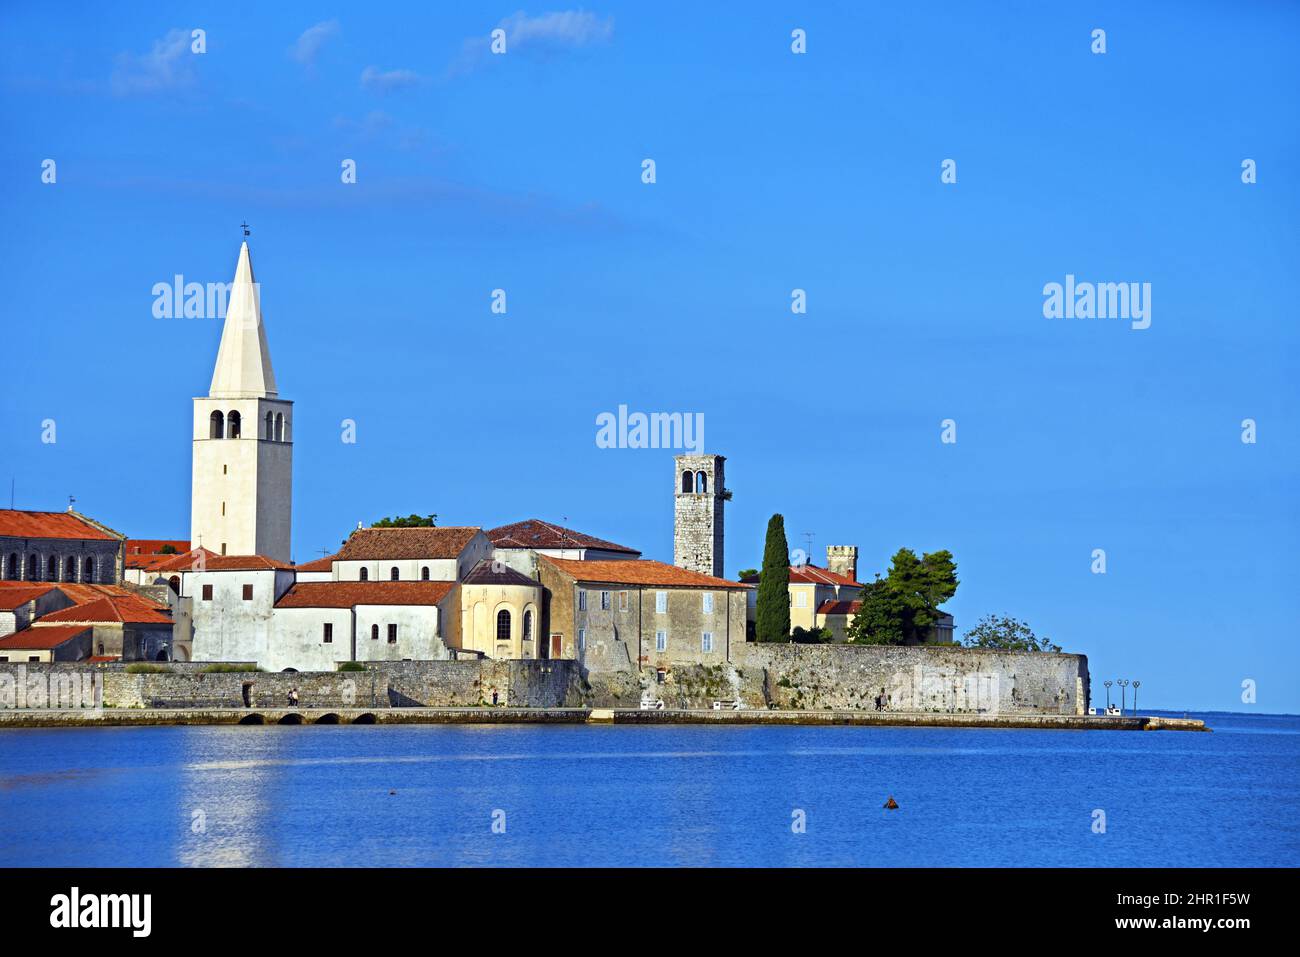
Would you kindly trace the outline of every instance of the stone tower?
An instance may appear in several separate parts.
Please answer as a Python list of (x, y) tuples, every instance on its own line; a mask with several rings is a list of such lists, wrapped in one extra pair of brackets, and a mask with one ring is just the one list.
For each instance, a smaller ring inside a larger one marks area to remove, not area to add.
[(259, 290), (254, 279), (247, 243), (243, 242), (230, 292), (218, 355), (208, 395), (194, 398), (191, 536), (192, 547), (203, 547), (220, 554), (241, 555), (256, 554), (283, 561), (290, 561), (292, 442), (292, 402), (279, 398), (261, 316)]
[(725, 457), (716, 455), (676, 455), (674, 479), (675, 487), (674, 564), (678, 567), (717, 577), (724, 577), (724, 506), (726, 491), (724, 472)]
[(848, 545), (828, 545), (826, 549), (826, 567), (829, 571), (844, 575), (857, 582), (858, 546)]

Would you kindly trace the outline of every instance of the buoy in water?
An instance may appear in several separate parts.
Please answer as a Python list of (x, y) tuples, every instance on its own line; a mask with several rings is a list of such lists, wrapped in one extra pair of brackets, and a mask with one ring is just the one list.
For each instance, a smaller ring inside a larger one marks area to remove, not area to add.
[(891, 795), (883, 806), (886, 809), (899, 809), (899, 806)]

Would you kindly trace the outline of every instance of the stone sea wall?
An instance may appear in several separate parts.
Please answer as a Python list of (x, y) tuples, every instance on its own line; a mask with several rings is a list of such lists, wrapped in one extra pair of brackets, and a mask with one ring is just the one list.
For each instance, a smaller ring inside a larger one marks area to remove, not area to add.
[(734, 663), (675, 666), (660, 681), (654, 671), (584, 672), (575, 661), (456, 661), (372, 662), (361, 672), (209, 672), (204, 664), (171, 662), (150, 673), (133, 672), (126, 666), (0, 664), (0, 709), (13, 707), (13, 688), (18, 681), (53, 686), (58, 676), (91, 671), (102, 681), (104, 706), (115, 708), (278, 708), (286, 706), (290, 689), (297, 688), (301, 708), (472, 707), (493, 702), (511, 708), (638, 708), (643, 698), (661, 701), (666, 709), (711, 709), (715, 702), (740, 702), (745, 709), (875, 711), (875, 698), (884, 693), (891, 711), (963, 714), (1075, 715), (1087, 712), (1089, 689), (1086, 657), (1080, 655), (999, 652), (945, 647), (882, 647), (748, 644), (734, 650)]

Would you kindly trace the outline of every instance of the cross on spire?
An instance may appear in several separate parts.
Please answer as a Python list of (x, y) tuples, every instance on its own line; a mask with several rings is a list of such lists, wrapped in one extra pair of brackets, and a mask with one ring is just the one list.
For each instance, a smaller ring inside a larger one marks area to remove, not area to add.
[(250, 235), (250, 228), (248, 223), (244, 222), (240, 224), (243, 231), (243, 235), (246, 237)]

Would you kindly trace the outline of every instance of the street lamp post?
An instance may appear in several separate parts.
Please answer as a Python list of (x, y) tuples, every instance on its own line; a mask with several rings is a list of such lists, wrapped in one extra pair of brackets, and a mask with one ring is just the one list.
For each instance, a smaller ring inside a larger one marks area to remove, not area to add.
[(1109, 712), (1110, 704), (1110, 689), (1113, 683), (1110, 679), (1104, 681), (1104, 685), (1106, 689), (1106, 704), (1107, 712)]
[(1137, 714), (1137, 692), (1140, 685), (1140, 680), (1133, 680), (1132, 685), (1134, 688), (1134, 713)]
[(1125, 691), (1130, 681), (1126, 679), (1117, 679), (1117, 683), (1121, 688), (1121, 715), (1123, 715), (1125, 708)]

